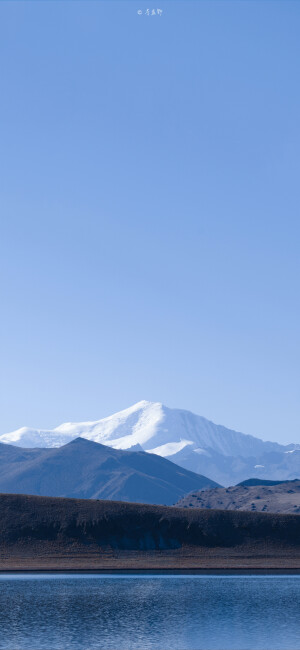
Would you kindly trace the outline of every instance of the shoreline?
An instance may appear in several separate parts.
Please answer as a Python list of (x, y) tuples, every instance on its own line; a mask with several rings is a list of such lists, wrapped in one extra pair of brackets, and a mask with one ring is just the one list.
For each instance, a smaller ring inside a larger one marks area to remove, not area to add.
[(227, 568), (219, 568), (213, 569), (209, 568), (193, 569), (167, 569), (161, 568), (151, 569), (147, 568), (133, 569), (118, 569), (114, 568), (100, 569), (70, 569), (66, 568), (56, 569), (32, 569), (28, 568), (18, 569), (0, 569), (0, 577), (8, 575), (70, 575), (68, 576), (77, 575), (105, 575), (128, 576), (134, 575), (141, 576), (145, 575), (162, 576), (202, 576), (242, 575), (300, 575), (300, 568), (280, 568), (276, 567), (262, 568), (236, 568), (232, 567), (231, 569)]
[(0, 547), (0, 573), (8, 571), (17, 572), (72, 572), (109, 573), (113, 574), (122, 572), (127, 573), (151, 572), (168, 573), (180, 573), (239, 572), (300, 571), (300, 547), (276, 547), (265, 549), (258, 545), (223, 548), (218, 547), (184, 546), (178, 549), (158, 550), (132, 550), (105, 548), (99, 548), (95, 544), (89, 545), (78, 544), (62, 546), (56, 542), (46, 543), (40, 542), (12, 546)]

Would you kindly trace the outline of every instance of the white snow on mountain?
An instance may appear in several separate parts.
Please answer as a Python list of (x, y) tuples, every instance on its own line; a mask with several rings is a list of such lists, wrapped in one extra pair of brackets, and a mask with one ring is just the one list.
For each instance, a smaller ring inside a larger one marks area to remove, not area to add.
[(188, 448), (198, 454), (210, 454), (210, 450), (224, 456), (256, 456), (266, 452), (283, 450), (285, 448), (277, 443), (265, 442), (252, 436), (243, 434), (213, 423), (203, 417), (194, 414), (188, 411), (176, 409), (170, 409), (157, 402), (141, 401), (129, 408), (101, 420), (76, 423), (65, 423), (52, 430), (24, 428), (0, 436), (0, 442), (25, 447), (59, 447), (80, 436), (119, 449), (129, 449), (139, 444), (144, 450), (166, 457), (171, 457)]

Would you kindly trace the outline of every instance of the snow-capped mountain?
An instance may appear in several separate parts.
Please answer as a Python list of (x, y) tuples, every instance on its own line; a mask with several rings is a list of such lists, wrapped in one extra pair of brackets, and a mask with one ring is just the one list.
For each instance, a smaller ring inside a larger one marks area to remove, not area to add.
[(75, 423), (65, 423), (52, 430), (43, 430), (24, 428), (0, 436), (0, 442), (28, 448), (39, 447), (59, 447), (79, 437), (104, 444), (117, 449), (129, 450), (140, 449), (165, 457), (186, 468), (195, 472), (206, 475), (218, 482), (225, 484), (236, 482), (252, 476), (263, 476), (267, 478), (282, 479), (296, 478), (300, 473), (300, 445), (285, 446), (270, 442), (265, 442), (255, 437), (231, 430), (185, 410), (169, 409), (160, 403), (141, 401), (129, 408), (98, 421)]
[(177, 409), (169, 409), (160, 403), (142, 401), (129, 408), (101, 420), (76, 423), (65, 423), (51, 430), (21, 428), (13, 432), (0, 436), (0, 442), (23, 447), (59, 447), (80, 436), (84, 438), (120, 449), (126, 450), (139, 445), (145, 450), (165, 457), (169, 457), (191, 446), (198, 453), (203, 453), (209, 448), (225, 456), (247, 456), (258, 453), (267, 447), (269, 451), (279, 449), (280, 445), (273, 443), (266, 443), (257, 438), (227, 429), (191, 412)]

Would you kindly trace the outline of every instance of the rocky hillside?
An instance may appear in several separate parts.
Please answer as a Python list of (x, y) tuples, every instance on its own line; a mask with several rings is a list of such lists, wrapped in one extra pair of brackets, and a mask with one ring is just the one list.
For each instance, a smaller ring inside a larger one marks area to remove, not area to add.
[(252, 485), (251, 479), (243, 484), (227, 488), (221, 488), (211, 489), (204, 492), (197, 491), (191, 493), (180, 500), (176, 506), (187, 508), (218, 509), (227, 510), (237, 510), (257, 512), (282, 513), (286, 513), (296, 514), (300, 513), (300, 481), (296, 480), (292, 481), (272, 484)]

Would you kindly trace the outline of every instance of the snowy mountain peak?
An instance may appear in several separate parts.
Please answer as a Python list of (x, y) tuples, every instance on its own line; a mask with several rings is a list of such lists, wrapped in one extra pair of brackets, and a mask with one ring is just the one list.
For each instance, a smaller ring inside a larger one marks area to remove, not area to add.
[(98, 421), (75, 423), (64, 423), (52, 431), (54, 435), (61, 434), (66, 435), (70, 440), (74, 437), (81, 436), (120, 449), (127, 449), (138, 444), (143, 447), (155, 434), (158, 426), (164, 417), (162, 404), (153, 402), (141, 401), (126, 409)]

